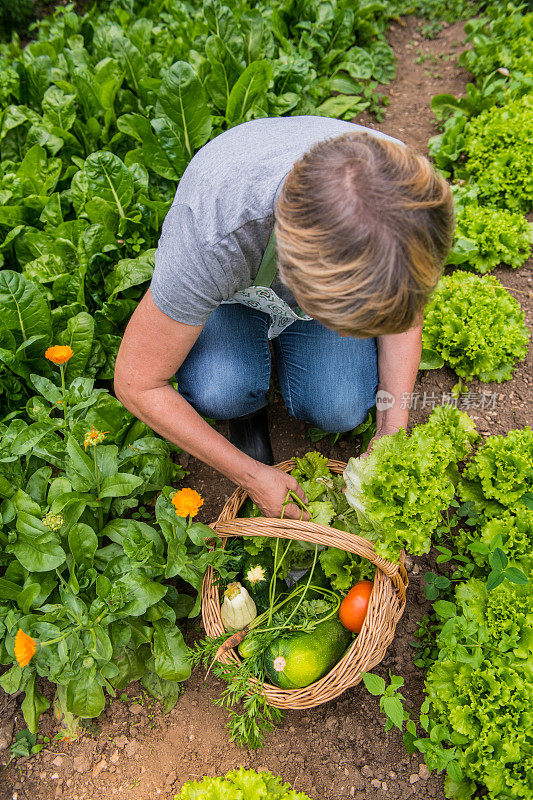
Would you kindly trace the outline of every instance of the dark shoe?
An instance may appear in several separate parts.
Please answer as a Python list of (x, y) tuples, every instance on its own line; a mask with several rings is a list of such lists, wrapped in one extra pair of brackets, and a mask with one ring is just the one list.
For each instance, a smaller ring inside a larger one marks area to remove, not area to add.
[(274, 465), (274, 460), (268, 426), (267, 408), (265, 407), (256, 412), (228, 421), (228, 437), (230, 442), (240, 450), (259, 462), (269, 465)]

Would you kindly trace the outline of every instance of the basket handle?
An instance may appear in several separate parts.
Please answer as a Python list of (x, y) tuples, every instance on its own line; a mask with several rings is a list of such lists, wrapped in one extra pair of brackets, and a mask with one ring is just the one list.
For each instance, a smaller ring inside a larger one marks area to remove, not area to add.
[(232, 536), (283, 538), (335, 547), (363, 557), (370, 561), (393, 581), (401, 596), (405, 596), (405, 592), (408, 582), (406, 570), (403, 564), (404, 556), (402, 551), (399, 564), (395, 564), (377, 555), (372, 543), (362, 537), (312, 522), (286, 519), (256, 517), (254, 518), (239, 518), (231, 520), (219, 520), (211, 526), (219, 534), (225, 537)]

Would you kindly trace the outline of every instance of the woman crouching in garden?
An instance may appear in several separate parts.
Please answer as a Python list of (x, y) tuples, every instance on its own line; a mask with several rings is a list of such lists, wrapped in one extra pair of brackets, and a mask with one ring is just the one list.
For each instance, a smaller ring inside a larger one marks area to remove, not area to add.
[[(115, 392), (123, 404), (158, 433), (244, 487), (266, 516), (279, 516), (289, 488), (305, 500), (304, 492), (292, 477), (274, 468), (266, 412), (273, 350), (282, 396), (290, 414), (329, 432), (348, 432), (363, 421), (379, 395), (376, 438), (393, 433), (408, 423), (408, 405), (400, 400), (412, 392), (420, 359), (422, 311), (441, 274), (453, 236), (453, 202), (447, 182), (435, 173), (428, 160), (397, 140), (358, 125), (324, 117), (283, 117), (253, 120), (226, 131), (199, 150), (186, 169), (164, 223), (151, 286), (131, 318), (118, 355), (115, 376)], [(229, 420), (228, 439), (216, 431), (202, 417)], [(299, 509), (289, 504), (284, 515), (299, 518)], [(176, 374), (178, 392), (168, 382)]]

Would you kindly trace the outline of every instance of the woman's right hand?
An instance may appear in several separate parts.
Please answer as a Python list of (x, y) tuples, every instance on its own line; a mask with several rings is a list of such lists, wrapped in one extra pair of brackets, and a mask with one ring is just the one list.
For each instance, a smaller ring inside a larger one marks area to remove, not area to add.
[(284, 518), (309, 520), (309, 514), (303, 510), (294, 502), (283, 505), (289, 491), (293, 491), (304, 503), (308, 503), (304, 490), (292, 476), (273, 467), (257, 463), (257, 469), (248, 485), (244, 487), (252, 499), (257, 505), (265, 517), (280, 518), (282, 514)]

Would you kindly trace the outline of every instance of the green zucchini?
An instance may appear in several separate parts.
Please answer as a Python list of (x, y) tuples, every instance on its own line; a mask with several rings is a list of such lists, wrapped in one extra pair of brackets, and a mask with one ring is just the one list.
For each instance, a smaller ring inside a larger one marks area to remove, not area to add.
[(251, 636), (247, 636), (238, 646), (238, 651), (240, 656), (244, 659), (249, 658), (259, 652), (262, 648), (260, 640)]
[(339, 661), (352, 639), (351, 633), (344, 628), (337, 617), (321, 622), (311, 633), (295, 633), (279, 637), (264, 651), (263, 660), (265, 674), (271, 683), (283, 689), (301, 688), (310, 685), (325, 675)]

